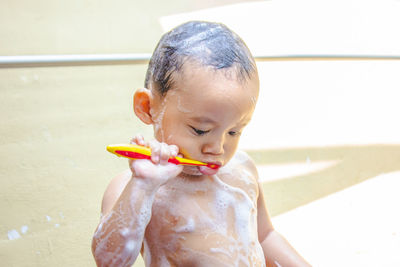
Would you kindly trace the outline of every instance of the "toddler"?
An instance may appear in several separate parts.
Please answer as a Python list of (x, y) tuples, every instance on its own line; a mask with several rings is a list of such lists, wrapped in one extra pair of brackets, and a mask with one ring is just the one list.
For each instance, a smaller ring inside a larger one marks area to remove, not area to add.
[[(145, 81), (145, 88), (139, 89), (134, 93), (134, 112), (140, 120), (153, 126), (155, 140), (148, 141), (138, 134), (130, 143), (150, 147), (152, 151), (151, 160), (129, 160), (129, 169), (114, 178), (106, 189), (102, 204), (102, 217), (93, 237), (92, 250), (97, 266), (131, 266), (141, 252), (146, 266), (309, 266), (303, 259), (272, 226), (265, 204), (255, 165), (248, 155), (237, 149), (241, 133), (252, 117), (259, 92), (259, 80), (255, 62), (244, 42), (234, 33), (222, 24), (195, 21), (183, 24), (165, 34), (159, 42), (150, 61)], [(178, 166), (167, 162), (169, 158), (179, 156), (221, 166), (218, 170), (206, 167)]]

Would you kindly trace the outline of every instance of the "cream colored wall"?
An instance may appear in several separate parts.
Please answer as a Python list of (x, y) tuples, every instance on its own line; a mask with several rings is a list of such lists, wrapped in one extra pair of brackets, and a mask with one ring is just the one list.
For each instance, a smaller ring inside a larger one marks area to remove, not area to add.
[[(90, 249), (92, 235), (98, 222), (102, 195), (110, 179), (126, 167), (126, 161), (117, 159), (104, 150), (108, 143), (123, 142), (135, 133), (141, 132), (150, 137), (152, 129), (146, 128), (134, 117), (131, 106), (133, 89), (142, 86), (146, 65), (113, 66), (22, 68), (0, 68), (0, 211), (0, 261), (2, 266), (95, 266)], [(167, 1), (56, 1), (42, 0), (36, 1), (19, 0), (0, 2), (0, 55), (81, 54), (108, 53), (151, 53), (162, 32), (158, 17), (210, 6), (213, 1), (187, 1), (181, 0)], [(234, 1), (219, 1), (222, 4)]]
[[(90, 251), (91, 236), (98, 221), (102, 193), (109, 179), (125, 167), (126, 162), (117, 160), (105, 151), (105, 144), (124, 141), (134, 132), (141, 131), (141, 125), (134, 118), (131, 111), (132, 88), (140, 81), (144, 70), (144, 66), (108, 67), (5, 69), (0, 70), (0, 78), (2, 85), (1, 118), (1, 161), (0, 165), (1, 211), (1, 224), (0, 260), (4, 266), (94, 266)], [(17, 230), (22, 237), (18, 239), (9, 240), (7, 233), (12, 230)], [(28, 227), (24, 235), (20, 228), (24, 226)]]

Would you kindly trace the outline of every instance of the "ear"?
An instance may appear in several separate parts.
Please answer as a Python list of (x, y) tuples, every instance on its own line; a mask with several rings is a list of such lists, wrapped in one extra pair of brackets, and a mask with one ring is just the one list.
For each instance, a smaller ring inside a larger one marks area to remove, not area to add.
[(134, 111), (137, 117), (146, 124), (152, 124), (153, 122), (151, 112), (150, 112), (153, 101), (153, 97), (152, 93), (149, 89), (143, 88), (137, 90), (134, 94), (133, 101), (133, 105)]

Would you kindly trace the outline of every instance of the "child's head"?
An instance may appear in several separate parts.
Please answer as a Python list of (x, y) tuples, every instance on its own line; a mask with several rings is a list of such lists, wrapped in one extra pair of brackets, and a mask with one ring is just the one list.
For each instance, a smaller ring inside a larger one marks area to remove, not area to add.
[(259, 82), (255, 63), (248, 49), (242, 40), (225, 26), (220, 24), (204, 22), (189, 22), (178, 27), (164, 35), (157, 46), (149, 65), (145, 81), (146, 88), (137, 90), (135, 94), (134, 105), (135, 113), (143, 122), (154, 125), (155, 136), (157, 140), (171, 144), (178, 145), (183, 156), (210, 163), (225, 164), (231, 159), (235, 152), (238, 144), (241, 132), (250, 120), (254, 110), (258, 95)]
[(220, 70), (234, 68), (236, 79), (245, 81), (256, 72), (256, 68), (254, 60), (249, 50), (246, 45), (240, 37), (222, 24), (216, 23), (196, 21), (192, 21), (181, 25), (175, 28), (163, 35), (155, 49), (149, 64), (144, 84), (145, 88), (152, 88), (157, 90), (161, 95), (165, 95), (169, 89), (173, 88), (174, 84), (174, 78), (172, 74), (181, 72), (184, 65), (187, 61), (195, 61), (200, 65), (206, 67), (211, 67), (216, 70)]

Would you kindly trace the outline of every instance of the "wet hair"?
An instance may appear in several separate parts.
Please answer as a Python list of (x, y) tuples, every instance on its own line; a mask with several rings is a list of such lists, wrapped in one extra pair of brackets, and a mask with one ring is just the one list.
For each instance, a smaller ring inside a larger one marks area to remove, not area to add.
[(244, 41), (236, 34), (224, 25), (219, 23), (206, 22), (202, 21), (191, 21), (181, 25), (164, 34), (157, 45), (150, 60), (147, 71), (145, 81), (145, 87), (149, 88), (150, 83), (163, 97), (173, 86), (173, 74), (181, 71), (183, 66), (186, 61), (194, 61), (202, 66), (210, 66), (217, 70), (226, 69), (235, 66), (236, 76), (237, 80), (245, 80), (249, 78), (252, 73), (256, 71), (254, 59)]

